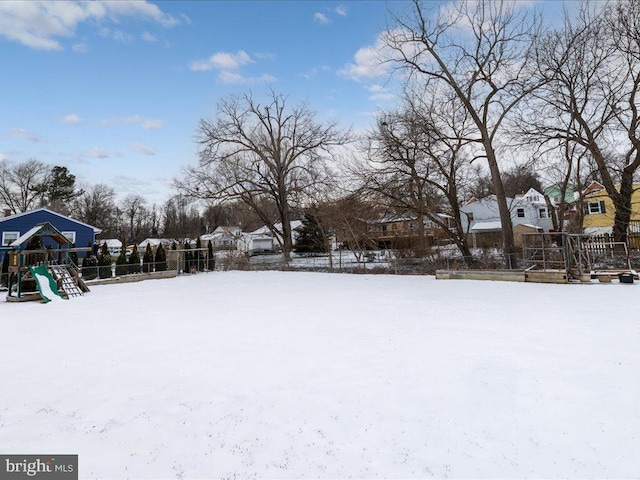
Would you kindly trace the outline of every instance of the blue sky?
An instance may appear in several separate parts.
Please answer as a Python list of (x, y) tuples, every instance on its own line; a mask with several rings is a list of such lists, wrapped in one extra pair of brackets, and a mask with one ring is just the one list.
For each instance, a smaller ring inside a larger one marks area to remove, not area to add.
[(405, 9), (405, 2), (365, 1), (334, 2), (298, 1), (132, 2), (14, 2), (0, 1), (0, 91), (0, 159), (22, 161), (32, 157), (52, 165), (63, 165), (76, 175), (79, 183), (105, 183), (114, 187), (120, 198), (130, 193), (141, 193), (150, 202), (162, 203), (172, 192), (170, 184), (182, 166), (198, 161), (194, 139), (199, 119), (213, 116), (216, 100), (231, 93), (243, 93), (251, 90), (257, 95), (267, 94), (269, 87), (289, 96), (294, 104), (306, 99), (320, 119), (335, 118), (345, 127), (367, 128), (376, 109), (391, 106), (397, 92), (381, 70), (372, 66), (371, 57), (378, 35), (386, 25), (388, 9)]

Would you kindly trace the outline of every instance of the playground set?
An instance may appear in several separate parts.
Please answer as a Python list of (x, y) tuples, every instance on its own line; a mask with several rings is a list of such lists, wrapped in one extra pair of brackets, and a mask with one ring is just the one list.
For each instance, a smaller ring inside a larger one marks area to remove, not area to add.
[(91, 252), (91, 247), (78, 248), (72, 247), (72, 243), (50, 223), (45, 222), (37, 225), (14, 241), (8, 248), (7, 254), (9, 259), (8, 274), (8, 292), (6, 300), (11, 302), (35, 301), (40, 300), (47, 302), (80, 296), (89, 291), (89, 289), (78, 273), (78, 267), (72, 260), (71, 253)]

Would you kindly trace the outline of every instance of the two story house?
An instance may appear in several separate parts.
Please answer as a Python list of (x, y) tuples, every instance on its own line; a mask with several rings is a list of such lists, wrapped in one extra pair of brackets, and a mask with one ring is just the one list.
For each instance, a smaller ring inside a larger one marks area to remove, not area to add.
[[(463, 216), (463, 225), (467, 224), (467, 232), (471, 236), (470, 243), (474, 248), (494, 246), (500, 243), (502, 228), (496, 195), (491, 195), (481, 199), (473, 199), (466, 203), (461, 209)], [(522, 233), (535, 232), (547, 232), (553, 229), (553, 223), (543, 194), (532, 188), (525, 193), (514, 198), (507, 197), (510, 214), (515, 236), (514, 240), (518, 245), (522, 239), (518, 235)]]
[[(585, 192), (583, 199), (583, 232), (589, 234), (611, 234), (613, 230), (615, 211), (615, 207), (604, 186), (594, 181)], [(631, 209), (631, 216), (629, 228), (629, 233), (640, 233), (640, 184), (634, 184), (634, 191), (632, 196)]]

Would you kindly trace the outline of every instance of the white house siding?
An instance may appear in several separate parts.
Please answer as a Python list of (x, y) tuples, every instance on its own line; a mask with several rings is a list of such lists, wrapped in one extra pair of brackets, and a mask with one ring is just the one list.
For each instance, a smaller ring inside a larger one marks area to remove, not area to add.
[[(513, 226), (524, 224), (530, 225), (541, 228), (546, 232), (553, 229), (553, 224), (548, 211), (543, 195), (535, 190), (531, 188), (528, 192), (521, 196), (514, 198), (507, 197), (507, 203), (509, 207)], [(500, 222), (499, 210), (496, 196), (492, 195), (464, 206), (460, 209), (463, 213), (463, 226), (467, 223), (465, 218), (469, 213), (472, 217), (469, 233), (478, 233), (481, 231), (487, 231), (486, 225)]]

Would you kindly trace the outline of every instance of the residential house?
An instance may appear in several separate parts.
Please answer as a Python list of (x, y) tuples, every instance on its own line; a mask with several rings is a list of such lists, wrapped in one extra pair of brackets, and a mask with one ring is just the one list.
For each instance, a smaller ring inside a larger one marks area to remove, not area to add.
[[(596, 185), (593, 184), (589, 186), (583, 195), (583, 210), (584, 214), (583, 225), (583, 231), (587, 234), (611, 234), (613, 230), (615, 213), (615, 207), (605, 188), (601, 184), (594, 182)], [(629, 233), (640, 233), (640, 184), (635, 184), (631, 205), (631, 216), (629, 228)]]
[(200, 235), (201, 245), (206, 246), (210, 240), (214, 249), (219, 250), (236, 250), (238, 245), (238, 240), (243, 232), (239, 226), (218, 226), (213, 233)]
[(115, 239), (100, 239), (96, 241), (98, 248), (98, 252), (106, 242), (107, 246), (107, 250), (112, 257), (116, 257), (120, 255), (122, 247), (122, 243), (121, 240)]
[(275, 251), (274, 236), (262, 233), (251, 232), (249, 233), (242, 233), (238, 241), (237, 246), (237, 250), (250, 256), (262, 254), (271, 253)]
[[(549, 186), (544, 189), (544, 195), (548, 197), (554, 207), (559, 206), (562, 198), (562, 183), (556, 183)], [(564, 196), (564, 201), (567, 206), (571, 206), (575, 204), (578, 196), (578, 193), (573, 185), (568, 184)]]
[[(279, 251), (281, 249), (282, 239), (277, 237), (273, 233), (266, 225), (254, 231), (247, 233), (243, 233), (238, 240), (237, 249), (249, 255), (253, 255), (263, 253)], [(302, 226), (302, 222), (298, 220), (290, 221), (292, 236), (292, 242), (295, 246), (297, 239), (297, 235), (298, 229)], [(281, 231), (282, 227), (282, 223), (276, 223), (273, 227)]]
[[(44, 208), (34, 210), (12, 215), (6, 211), (4, 217), (0, 218), (0, 261), (2, 261), (4, 255), (4, 251), (8, 250), (11, 243), (30, 230), (35, 226), (42, 223), (48, 222), (59, 231), (72, 243), (79, 247), (93, 246), (95, 241), (95, 236), (103, 230), (98, 228)], [(82, 257), (85, 255), (81, 252), (79, 256)]]
[[(398, 248), (407, 244), (417, 237), (419, 222), (417, 215), (413, 214), (405, 215), (385, 214), (375, 221), (367, 223), (367, 234), (369, 238), (377, 244), (379, 248)], [(430, 245), (434, 244), (437, 238), (445, 237), (445, 233), (440, 225), (424, 216), (423, 222), (425, 234), (427, 241)], [(448, 228), (453, 229), (455, 225), (451, 216), (444, 214), (438, 214), (439, 218)]]
[[(468, 224), (467, 231), (471, 237), (470, 242), (474, 248), (495, 246), (501, 242), (501, 235), (502, 227), (496, 195), (491, 195), (481, 199), (472, 199), (461, 208), (463, 225)], [(507, 197), (507, 203), (509, 207), (512, 224), (514, 228), (518, 225), (529, 225), (532, 230), (548, 232), (553, 229), (553, 223), (543, 194), (532, 188), (524, 194), (518, 195), (514, 198)]]
[(159, 245), (162, 245), (164, 250), (166, 251), (170, 249), (173, 242), (173, 239), (159, 238), (147, 238), (138, 244), (138, 253), (142, 256), (146, 250), (148, 244), (150, 245), (154, 254), (154, 256)]

